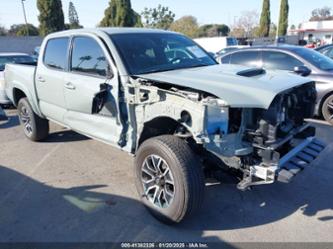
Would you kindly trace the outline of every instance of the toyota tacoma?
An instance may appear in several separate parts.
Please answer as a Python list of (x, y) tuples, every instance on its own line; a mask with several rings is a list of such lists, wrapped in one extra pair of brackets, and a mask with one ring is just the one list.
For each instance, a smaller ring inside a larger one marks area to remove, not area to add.
[(37, 141), (45, 139), (49, 132), (49, 120), (90, 137), (114, 146), (135, 156), (135, 169), (136, 185), (140, 199), (152, 214), (161, 221), (177, 223), (195, 212), (203, 201), (205, 178), (215, 172), (217, 167), (239, 173), (241, 177), (237, 187), (243, 191), (255, 185), (270, 184), (276, 181), (288, 182), (299, 172), (310, 164), (324, 148), (323, 144), (315, 138), (315, 129), (304, 120), (313, 116), (316, 97), (315, 84), (308, 79), (276, 71), (266, 71), (262, 69), (228, 65), (220, 65), (204, 50), (192, 40), (178, 33), (157, 30), (126, 28), (100, 28), (66, 31), (52, 34), (46, 37), (41, 47), (37, 65), (7, 65), (5, 71), (6, 93), (17, 107), (20, 120), (23, 125), (25, 134), (30, 140)]

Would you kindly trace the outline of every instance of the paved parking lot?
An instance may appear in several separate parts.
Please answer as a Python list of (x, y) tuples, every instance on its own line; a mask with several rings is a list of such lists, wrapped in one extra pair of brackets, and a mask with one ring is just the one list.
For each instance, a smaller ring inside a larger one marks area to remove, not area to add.
[(233, 177), (226, 177), (224, 184), (207, 187), (204, 206), (200, 214), (180, 225), (172, 227), (161, 224), (151, 217), (137, 199), (132, 168), (132, 157), (109, 146), (54, 125), (50, 126), (52, 133), (47, 141), (40, 143), (33, 143), (24, 138), (15, 110), (7, 110), (9, 121), (0, 122), (0, 242), (22, 241), (27, 242), (101, 242), (110, 241), (114, 242), (135, 241), (207, 241), (242, 242), (333, 242), (333, 128), (320, 121), (314, 123), (318, 128), (318, 136), (329, 144), (320, 157), (290, 184), (279, 184), (255, 187), (251, 191), (241, 192), (236, 189)]

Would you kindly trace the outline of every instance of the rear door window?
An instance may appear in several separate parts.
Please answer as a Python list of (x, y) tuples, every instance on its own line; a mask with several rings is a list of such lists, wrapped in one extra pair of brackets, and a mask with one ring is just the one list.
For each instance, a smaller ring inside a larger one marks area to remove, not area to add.
[(69, 38), (67, 37), (63, 37), (65, 38), (60, 38), (50, 39), (47, 43), (44, 54), (44, 64), (49, 67), (55, 69), (61, 70), (65, 70), (67, 66), (67, 61), (68, 55), (67, 57), (68, 52)]
[(293, 71), (295, 67), (300, 66), (305, 64), (303, 63), (294, 57), (288, 54), (282, 52), (270, 51), (264, 51), (263, 54), (263, 64), (265, 69), (271, 69), (284, 70)]
[(241, 51), (243, 52), (238, 52), (231, 54), (230, 63), (231, 64), (236, 64), (243, 65), (251, 67), (260, 67), (261, 65), (260, 56), (260, 52), (258, 51)]

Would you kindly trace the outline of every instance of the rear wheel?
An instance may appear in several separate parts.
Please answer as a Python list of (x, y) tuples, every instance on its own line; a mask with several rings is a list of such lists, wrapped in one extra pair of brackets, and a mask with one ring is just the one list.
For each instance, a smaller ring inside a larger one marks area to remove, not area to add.
[(17, 106), (20, 121), (23, 126), (26, 137), (33, 141), (39, 141), (44, 139), (48, 136), (49, 130), (49, 124), (48, 120), (41, 118), (37, 115), (34, 112), (30, 104), (27, 99), (28, 98), (23, 98), (19, 100), (18, 107)]
[(326, 98), (326, 99), (323, 104), (322, 108), (322, 112), (324, 119), (332, 125), (333, 125), (333, 94)]
[(178, 223), (198, 210), (202, 203), (204, 191), (204, 178), (202, 168), (196, 157), (186, 142), (174, 136), (167, 135), (154, 138), (148, 140), (143, 143), (138, 150), (135, 163), (136, 171), (136, 183), (137, 189), (142, 201), (154, 217), (165, 223)]

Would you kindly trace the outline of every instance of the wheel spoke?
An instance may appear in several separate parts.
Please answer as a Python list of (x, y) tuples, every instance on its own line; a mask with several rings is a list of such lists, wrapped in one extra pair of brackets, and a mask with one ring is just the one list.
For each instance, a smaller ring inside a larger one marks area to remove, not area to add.
[(153, 159), (152, 157), (148, 157), (145, 161), (145, 163), (148, 169), (155, 173), (157, 173), (157, 171), (154, 164)]
[(328, 104), (327, 106), (328, 108), (329, 109), (333, 110), (333, 102), (329, 103)]
[(146, 187), (145, 195), (148, 196), (150, 195), (148, 194), (152, 191), (151, 190), (155, 189), (154, 194), (155, 195), (157, 188), (158, 187), (154, 184), (152, 185), (147, 188)]
[(156, 202), (156, 198), (158, 198), (160, 194), (161, 190), (160, 188), (156, 186), (156, 187), (153, 197), (153, 201), (154, 205)]
[[(156, 171), (156, 172), (161, 173), (160, 167), (162, 162), (162, 159), (159, 157), (152, 156), (152, 162), (153, 166)], [(156, 161), (157, 159), (157, 163)]]
[(147, 162), (146, 165), (145, 163), (146, 167), (144, 167), (143, 166), (142, 171), (153, 178), (155, 177), (155, 173), (154, 175), (155, 172), (150, 169), (147, 165)]

